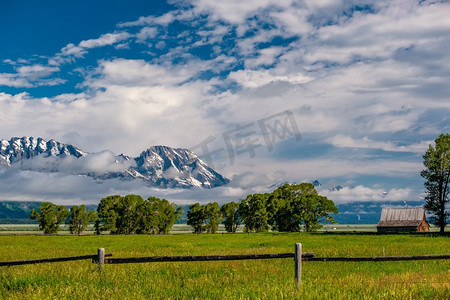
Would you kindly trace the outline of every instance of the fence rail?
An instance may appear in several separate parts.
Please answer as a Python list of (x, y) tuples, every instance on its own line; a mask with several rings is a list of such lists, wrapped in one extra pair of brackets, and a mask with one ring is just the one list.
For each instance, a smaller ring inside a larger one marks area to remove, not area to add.
[[(23, 265), (32, 264), (47, 263), (64, 262), (68, 261), (87, 260), (92, 259), (93, 262), (98, 262), (98, 254), (93, 255), (71, 256), (70, 257), (48, 258), (41, 259), (27, 260), (10, 261), (0, 262), (0, 266), (8, 266)], [(105, 256), (110, 257), (112, 256), (112, 253), (106, 253)]]
[[(295, 253), (274, 253), (270, 254), (255, 254), (233, 255), (220, 255), (198, 256), (163, 256), (141, 257), (117, 258), (111, 258), (105, 259), (105, 264), (112, 264), (135, 263), (165, 262), (176, 262), (199, 261), (216, 261), (239, 260), (271, 259), (288, 258), (294, 258)], [(314, 257), (314, 253), (308, 252), (310, 253), (303, 253), (302, 258), (310, 258)]]
[(330, 261), (357, 262), (370, 262), (393, 261), (400, 261), (423, 260), (433, 260), (446, 259), (450, 259), (450, 255), (422, 255), (418, 256), (388, 256), (366, 257), (307, 257), (302, 260), (305, 261), (321, 261), (325, 262)]

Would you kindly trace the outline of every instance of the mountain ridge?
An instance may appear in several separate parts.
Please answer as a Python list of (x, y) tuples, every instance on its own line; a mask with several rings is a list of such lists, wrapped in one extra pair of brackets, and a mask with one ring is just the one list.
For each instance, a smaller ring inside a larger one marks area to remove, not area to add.
[(187, 149), (159, 145), (150, 147), (142, 152), (138, 157), (131, 157), (124, 154), (117, 155), (107, 150), (95, 153), (85, 152), (72, 145), (58, 142), (52, 139), (48, 141), (41, 138), (27, 137), (13, 137), (9, 141), (2, 139), (0, 143), (0, 168), (12, 167), (21, 170), (27, 170), (46, 173), (63, 172), (78, 175), (89, 176), (95, 179), (107, 180), (111, 179), (132, 180), (138, 179), (142, 180), (149, 186), (163, 188), (211, 188), (227, 184), (231, 181), (208, 166), (194, 153)]

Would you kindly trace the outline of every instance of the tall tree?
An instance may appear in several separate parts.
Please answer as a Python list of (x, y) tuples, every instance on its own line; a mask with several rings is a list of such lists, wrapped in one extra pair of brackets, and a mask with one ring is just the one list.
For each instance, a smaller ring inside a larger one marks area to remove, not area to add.
[(150, 212), (149, 217), (154, 219), (153, 223), (155, 227), (155, 233), (162, 234), (167, 234), (170, 230), (183, 211), (182, 206), (176, 207), (175, 203), (170, 203), (168, 200), (155, 197), (149, 197), (145, 203), (150, 203)]
[(38, 221), (40, 230), (44, 230), (44, 234), (51, 234), (55, 233), (59, 230), (59, 226), (63, 221), (65, 219), (69, 216), (69, 212), (65, 206), (58, 206), (49, 202), (42, 202), (38, 212), (33, 208), (30, 214), (30, 218)]
[(207, 222), (205, 226), (206, 228), (207, 233), (215, 233), (217, 232), (219, 223), (222, 219), (222, 214), (221, 214), (219, 206), (217, 202), (211, 202), (205, 205), (205, 216), (207, 220)]
[(96, 219), (96, 215), (95, 211), (89, 210), (91, 211), (86, 211), (86, 209), (85, 205), (80, 205), (82, 206), (73, 206), (70, 210), (70, 214), (68, 220), (67, 218), (67, 222), (69, 225), (69, 229), (72, 234), (76, 234), (80, 235), (87, 227), (90, 223), (95, 221)]
[(332, 218), (331, 213), (337, 214), (338, 212), (337, 208), (332, 200), (330, 200), (326, 197), (318, 195), (313, 194), (299, 195), (294, 201), (294, 206), (299, 208), (296, 210), (303, 220), (304, 227), (306, 232), (314, 231), (322, 227), (321, 222), (328, 221), (334, 223), (334, 219)]
[(138, 228), (138, 216), (137, 209), (143, 201), (142, 197), (138, 195), (126, 195), (125, 197), (121, 197), (116, 205), (116, 209), (118, 217), (116, 221), (116, 225), (117, 231), (116, 233), (123, 234), (131, 234), (135, 233)]
[(269, 222), (273, 229), (280, 231), (295, 232), (300, 231), (301, 225), (304, 225), (306, 231), (313, 231), (321, 227), (320, 223), (323, 221), (329, 221), (334, 222), (331, 213), (336, 214), (338, 211), (333, 201), (325, 197), (319, 195), (315, 189), (313, 184), (309, 183), (302, 183), (298, 184), (285, 184), (277, 188), (270, 196), (268, 202), (268, 209), (270, 218)]
[(100, 233), (102, 231), (110, 231), (111, 235), (117, 233), (117, 220), (119, 216), (117, 209), (117, 206), (123, 197), (119, 195), (112, 195), (107, 197), (102, 198), (97, 208), (97, 219), (95, 223), (97, 233)]
[(235, 233), (240, 224), (240, 216), (238, 211), (239, 205), (238, 203), (234, 202), (231, 202), (223, 204), (220, 210), (224, 219), (224, 223), (226, 231), (231, 233)]
[(267, 194), (250, 194), (243, 200), (239, 204), (239, 208), (238, 210), (244, 224), (245, 224), (244, 229), (245, 232), (252, 232), (250, 231), (263, 232), (269, 229), (268, 219), (269, 221), (269, 214), (267, 208), (268, 199), (271, 194), (265, 193)]
[(444, 233), (445, 227), (450, 216), (450, 212), (446, 206), (449, 202), (449, 196), (450, 192), (449, 188), (450, 172), (450, 135), (448, 134), (442, 134), (437, 138), (435, 140), (435, 145), (430, 145), (423, 156), (425, 169), (419, 174), (426, 179), (425, 186), (427, 193), (425, 200), (426, 201), (425, 208), (428, 212), (432, 214), (431, 219), (432, 223), (436, 225), (440, 228), (440, 233)]
[(164, 199), (154, 197), (150, 197), (144, 201), (140, 195), (130, 195), (124, 196), (114, 195), (101, 199), (97, 209), (98, 217), (96, 224), (97, 233), (108, 229), (113, 234), (125, 234), (142, 233), (153, 234), (168, 233), (182, 212), (182, 207), (176, 207), (176, 205)]
[(138, 226), (136, 233), (141, 234), (155, 234), (159, 233), (158, 220), (157, 212), (154, 204), (150, 201), (144, 201), (139, 204), (136, 211), (137, 215), (136, 221)]
[(128, 195), (124, 196), (114, 195), (101, 199), (97, 209), (98, 219), (96, 222), (97, 232), (105, 231), (109, 230), (111, 234), (130, 234), (135, 233), (138, 229), (138, 219), (139, 217), (137, 209), (142, 203), (143, 201), (142, 197), (138, 195)]
[(187, 213), (187, 225), (188, 225), (192, 226), (194, 233), (198, 233), (197, 234), (201, 233), (206, 230), (205, 222), (207, 218), (206, 216), (206, 212), (205, 207), (199, 204), (200, 203), (196, 203), (189, 206), (189, 210)]
[(302, 183), (298, 184), (285, 184), (277, 188), (270, 196), (268, 202), (269, 222), (273, 229), (280, 231), (294, 232), (298, 232), (304, 220), (304, 211), (301, 205), (301, 198), (307, 195), (318, 195), (313, 185), (309, 183)]

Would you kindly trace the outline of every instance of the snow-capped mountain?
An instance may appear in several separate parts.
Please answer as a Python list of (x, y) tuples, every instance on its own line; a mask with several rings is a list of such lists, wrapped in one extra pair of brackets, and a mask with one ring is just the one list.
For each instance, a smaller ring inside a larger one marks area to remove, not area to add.
[(60, 157), (72, 156), (78, 158), (86, 155), (86, 153), (73, 146), (60, 143), (52, 139), (53, 140), (46, 141), (42, 138), (24, 137), (23, 138), (13, 137), (9, 141), (1, 139), (0, 144), (0, 165), (10, 165), (24, 159), (30, 159), (39, 155), (42, 155), (47, 157), (51, 156)]
[(175, 148), (164, 146), (154, 146), (142, 152), (137, 158), (131, 158), (122, 154), (118, 156), (119, 160), (134, 160), (135, 164), (123, 172), (103, 174), (102, 178), (127, 178), (129, 179), (140, 178), (154, 186), (165, 188), (171, 188), (178, 187), (187, 188), (192, 187), (211, 188), (226, 184), (230, 181), (208, 166), (196, 155), (191, 151), (187, 149)]
[[(104, 180), (117, 178), (125, 180), (142, 179), (146, 185), (164, 188), (189, 188), (193, 187), (206, 188), (211, 188), (227, 184), (230, 180), (226, 178), (208, 166), (195, 154), (189, 150), (164, 146), (154, 146), (142, 152), (138, 157), (134, 158), (121, 154), (117, 156), (108, 151), (97, 153), (86, 153), (71, 145), (63, 144), (53, 140), (47, 141), (41, 138), (24, 137), (19, 139), (15, 137), (8, 141), (0, 140), (0, 167), (14, 167), (20, 170), (28, 170), (40, 172), (62, 172), (80, 175), (90, 176), (94, 178)], [(101, 160), (102, 166), (94, 169), (93, 165), (98, 166)]]

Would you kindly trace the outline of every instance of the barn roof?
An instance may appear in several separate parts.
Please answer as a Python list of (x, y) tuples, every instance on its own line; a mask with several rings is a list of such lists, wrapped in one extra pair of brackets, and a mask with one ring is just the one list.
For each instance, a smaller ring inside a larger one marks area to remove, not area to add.
[(380, 221), (377, 225), (377, 227), (404, 227), (402, 226), (408, 227), (419, 226), (424, 219), (425, 211), (423, 207), (417, 207), (413, 208), (391, 209), (383, 208), (382, 211)]

